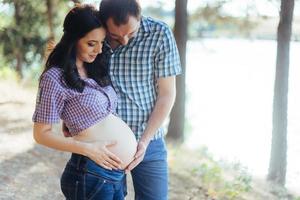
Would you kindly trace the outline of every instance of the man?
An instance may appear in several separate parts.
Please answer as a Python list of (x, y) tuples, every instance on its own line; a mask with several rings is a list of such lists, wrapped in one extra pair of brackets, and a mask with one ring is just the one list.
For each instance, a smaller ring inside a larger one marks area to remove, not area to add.
[(135, 158), (127, 168), (126, 171), (131, 171), (135, 193), (135, 199), (140, 200), (164, 200), (168, 198), (168, 180), (167, 151), (163, 137), (164, 132), (161, 126), (169, 114), (174, 103), (176, 91), (175, 82), (175, 76), (181, 73), (180, 62), (178, 52), (174, 38), (170, 29), (167, 25), (151, 18), (142, 16), (140, 6), (138, 0), (102, 0), (100, 7), (101, 18), (107, 29), (107, 40), (111, 49), (112, 55), (110, 65), (110, 74), (113, 85), (119, 97), (118, 107), (117, 111), (119, 116), (130, 126), (138, 141), (138, 146)]

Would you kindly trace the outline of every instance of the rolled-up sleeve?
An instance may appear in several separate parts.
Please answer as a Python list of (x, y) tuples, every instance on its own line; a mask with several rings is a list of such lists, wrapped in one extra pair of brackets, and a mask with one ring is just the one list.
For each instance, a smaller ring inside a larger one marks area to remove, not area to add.
[(64, 94), (61, 88), (61, 87), (56, 80), (51, 77), (45, 75), (43, 76), (42, 76), (40, 81), (39, 88), (36, 101), (36, 105), (34, 113), (32, 118), (33, 122), (45, 123), (49, 124), (58, 123), (60, 122), (60, 116), (62, 112), (64, 105)]

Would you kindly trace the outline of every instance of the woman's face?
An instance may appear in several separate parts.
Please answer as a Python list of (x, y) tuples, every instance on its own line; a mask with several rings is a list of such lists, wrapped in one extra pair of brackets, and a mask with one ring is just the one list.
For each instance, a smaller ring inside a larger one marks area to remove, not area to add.
[(94, 61), (98, 54), (102, 53), (102, 48), (106, 33), (105, 29), (101, 27), (93, 30), (89, 32), (77, 42), (76, 51), (76, 65), (81, 66), (82, 66), (84, 61), (85, 62), (90, 63)]

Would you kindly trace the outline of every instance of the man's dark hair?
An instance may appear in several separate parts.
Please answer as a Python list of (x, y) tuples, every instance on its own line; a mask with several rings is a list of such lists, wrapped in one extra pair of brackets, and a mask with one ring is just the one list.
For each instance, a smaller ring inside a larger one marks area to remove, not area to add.
[(99, 8), (101, 21), (103, 22), (106, 27), (107, 23), (107, 19), (112, 18), (115, 25), (119, 26), (127, 23), (128, 21), (129, 16), (132, 16), (139, 20), (140, 20), (141, 16), (141, 8), (138, 1), (136, 0), (102, 0)]

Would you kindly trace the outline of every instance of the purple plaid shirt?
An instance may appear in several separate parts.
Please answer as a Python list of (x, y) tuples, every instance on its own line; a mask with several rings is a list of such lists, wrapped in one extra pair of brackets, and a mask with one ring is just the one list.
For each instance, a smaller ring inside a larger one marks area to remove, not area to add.
[(84, 79), (86, 85), (83, 92), (81, 93), (69, 88), (62, 79), (62, 70), (59, 68), (53, 67), (42, 75), (39, 86), (39, 91), (37, 97), (35, 111), (33, 115), (33, 122), (45, 123), (48, 124), (59, 123), (61, 118), (64, 121), (72, 136), (73, 136), (97, 123), (111, 113), (115, 114), (117, 103), (117, 96), (112, 86), (103, 87), (99, 86), (93, 79)]

